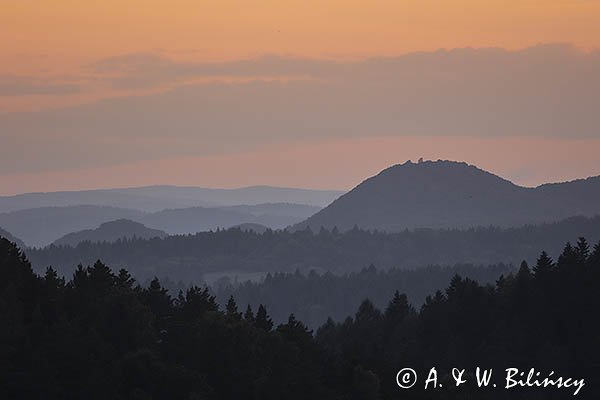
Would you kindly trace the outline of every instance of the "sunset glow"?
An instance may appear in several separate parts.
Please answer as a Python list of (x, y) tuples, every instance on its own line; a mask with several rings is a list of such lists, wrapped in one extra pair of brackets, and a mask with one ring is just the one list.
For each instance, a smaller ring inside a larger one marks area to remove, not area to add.
[(113, 0), (80, 2), (68, 0), (43, 1), (27, 0), (3, 0), (0, 16), (2, 58), (2, 72), (60, 72), (66, 69), (76, 69), (95, 60), (122, 54), (141, 52), (161, 52), (176, 58), (206, 61), (239, 59), (269, 54), (285, 54), (306, 57), (351, 58), (377, 56), (392, 56), (410, 52), (462, 47), (500, 47), (510, 49), (522, 48), (540, 43), (566, 42), (585, 49), (600, 47), (600, 1), (537, 0), (492, 0), (483, 2), (471, 0), (438, 1), (430, 0), (411, 0), (403, 1), (379, 0), (371, 2), (348, 0), (290, 2), (286, 1), (195, 1), (191, 0), (147, 1), (132, 0), (125, 3)]
[[(27, 152), (22, 164), (0, 165), (0, 194), (55, 187), (77, 188), (89, 169), (115, 170), (139, 163), (168, 160), (171, 166), (158, 175), (162, 183), (176, 182), (217, 186), (282, 183), (286, 179), (268, 174), (239, 178), (240, 162), (236, 155), (261, 153), (260, 164), (267, 169), (278, 164), (276, 153), (267, 149), (303, 152), (307, 143), (339, 143), (339, 150), (360, 138), (381, 137), (425, 145), (433, 134), (456, 139), (463, 135), (534, 137), (536, 142), (551, 147), (575, 137), (595, 141), (600, 127), (593, 104), (597, 104), (600, 70), (600, 2), (591, 0), (493, 0), (321, 1), (138, 1), (0, 0), (0, 139), (4, 141), (0, 154), (7, 161), (20, 152)], [(360, 171), (345, 176), (317, 177), (308, 171), (291, 185), (348, 188), (375, 169), (371, 161)], [(562, 174), (536, 172), (530, 178), (506, 171), (522, 185), (600, 172), (598, 156), (590, 154), (585, 168), (578, 166)], [(181, 179), (176, 170), (179, 160), (194, 158), (199, 165), (232, 162), (215, 178)], [(471, 146), (469, 151), (435, 151), (432, 157), (480, 160), (492, 170), (503, 171), (507, 168), (480, 155), (487, 150)], [(96, 174), (86, 186), (122, 185), (150, 179), (129, 179), (127, 174)], [(102, 163), (86, 153), (106, 150), (116, 139), (126, 157), (102, 157)], [(351, 120), (362, 109), (371, 118), (382, 109), (382, 126)], [(145, 121), (145, 113), (169, 124), (164, 133), (139, 131), (148, 124), (153, 130), (158, 124)], [(179, 115), (180, 109), (197, 105), (200, 111), (208, 107), (207, 117)], [(412, 157), (406, 150), (396, 157), (386, 156), (386, 163)], [(58, 147), (40, 159), (36, 153), (54, 146)], [(297, 130), (300, 120), (307, 125), (304, 138)], [(275, 106), (288, 107), (271, 116), (267, 113)], [(162, 109), (151, 111), (150, 104), (159, 104)], [(113, 127), (111, 121), (124, 123)]]

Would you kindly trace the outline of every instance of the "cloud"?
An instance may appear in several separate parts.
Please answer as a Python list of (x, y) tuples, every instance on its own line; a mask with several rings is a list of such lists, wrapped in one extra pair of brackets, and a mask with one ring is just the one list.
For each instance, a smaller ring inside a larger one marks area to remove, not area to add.
[(43, 81), (38, 78), (9, 75), (0, 75), (0, 97), (31, 95), (60, 95), (77, 93), (81, 90), (78, 85), (66, 83), (55, 83)]
[[(255, 77), (249, 81), (184, 85), (157, 94), (115, 98), (66, 109), (0, 115), (0, 169), (4, 173), (97, 167), (135, 161), (194, 156), (203, 157), (247, 151), (275, 144), (292, 144), (308, 140), (338, 140), (356, 138), (418, 136), (426, 137), (466, 135), (476, 137), (524, 136), (569, 138), (600, 137), (600, 52), (585, 53), (567, 45), (544, 45), (517, 51), (494, 49), (469, 49), (416, 53), (394, 58), (381, 58), (345, 63), (272, 57), (217, 64), (180, 64), (151, 55), (137, 55), (103, 61), (95, 67), (99, 73), (118, 76), (128, 83), (137, 74), (147, 70), (145, 84), (150, 85), (187, 76), (237, 75)], [(263, 75), (283, 75), (302, 74), (317, 79), (295, 80), (264, 80)]]
[(577, 68), (581, 64), (591, 64), (597, 68), (599, 53), (585, 53), (568, 44), (543, 44), (516, 51), (509, 51), (499, 48), (474, 49), (470, 48), (411, 53), (396, 57), (371, 58), (366, 60), (341, 62), (332, 60), (305, 59), (268, 55), (254, 59), (212, 63), (176, 62), (166, 57), (151, 53), (132, 53), (100, 60), (88, 66), (89, 70), (115, 87), (120, 89), (147, 88), (180, 82), (187, 79), (224, 77), (257, 79), (262, 78), (277, 78), (300, 77), (325, 80), (370, 81), (383, 79), (396, 81), (429, 78), (437, 79), (447, 77), (454, 73), (460, 76), (465, 73), (472, 73), (489, 77), (506, 74), (516, 69), (529, 68), (537, 68), (549, 71), (553, 68), (558, 72), (570, 72), (557, 70)]
[(255, 59), (216, 63), (206, 63), (176, 62), (160, 55), (149, 53), (134, 53), (100, 60), (88, 66), (91, 72), (107, 82), (115, 88), (123, 89), (142, 88), (149, 88), (166, 84), (176, 83), (186, 79), (219, 77), (240, 78), (279, 77), (285, 78), (302, 76), (307, 77), (317, 77), (325, 75), (330, 75), (338, 71), (344, 65), (330, 61), (290, 58), (286, 58), (273, 55), (265, 56)]

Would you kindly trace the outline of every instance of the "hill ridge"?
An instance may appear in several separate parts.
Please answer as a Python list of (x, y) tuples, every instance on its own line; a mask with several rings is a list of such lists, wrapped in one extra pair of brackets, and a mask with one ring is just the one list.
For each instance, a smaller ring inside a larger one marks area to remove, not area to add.
[(125, 238), (135, 238), (147, 239), (157, 237), (162, 238), (167, 236), (167, 233), (161, 230), (149, 228), (141, 223), (123, 218), (115, 220), (101, 223), (97, 228), (87, 229), (69, 233), (51, 243), (57, 246), (64, 245), (75, 247), (82, 242), (113, 242)]
[(306, 220), (292, 227), (292, 231), (309, 226), (313, 229), (327, 228), (350, 229), (355, 225), (365, 229), (392, 231), (415, 228), (445, 228), (495, 225), (505, 227), (556, 221), (576, 215), (592, 216), (600, 213), (600, 177), (591, 177), (584, 179), (539, 186), (533, 188), (520, 186), (500, 176), (468, 163), (448, 160), (409, 162), (393, 165), (364, 180), (354, 188)]

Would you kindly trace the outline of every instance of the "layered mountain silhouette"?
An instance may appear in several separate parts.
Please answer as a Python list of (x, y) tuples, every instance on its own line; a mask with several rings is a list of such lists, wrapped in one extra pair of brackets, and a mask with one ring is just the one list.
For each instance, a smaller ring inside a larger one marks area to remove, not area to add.
[(149, 228), (161, 230), (169, 234), (185, 234), (230, 227), (247, 223), (260, 224), (273, 229), (279, 229), (302, 221), (318, 211), (319, 207), (300, 204), (278, 203), (219, 207), (195, 207), (163, 210), (156, 212), (145, 212), (140, 210), (91, 205), (34, 208), (4, 213), (0, 213), (0, 225), (24, 241), (27, 246), (43, 247), (70, 233), (93, 229), (104, 223), (120, 219), (126, 219), (140, 223)]
[(150, 227), (163, 230), (170, 234), (184, 234), (232, 227), (237, 225), (250, 223), (263, 225), (273, 229), (279, 229), (300, 222), (317, 212), (320, 208), (305, 205), (282, 203), (264, 204), (245, 206), (247, 205), (215, 208), (197, 207), (178, 209), (169, 209), (145, 215), (139, 221)]
[(341, 230), (348, 230), (356, 226), (366, 229), (387, 231), (391, 232), (417, 228), (460, 228), (491, 225), (505, 227), (556, 221), (576, 215), (592, 216), (600, 213), (600, 176), (563, 183), (548, 184), (533, 188), (518, 186), (507, 180), (466, 163), (449, 161), (429, 161), (414, 163), (409, 161), (403, 164), (395, 165), (366, 180), (305, 221), (295, 226), (294, 230), (309, 227), (313, 230), (336, 227)]
[[(323, 209), (305, 204), (268, 203), (211, 207), (191, 207), (162, 209), (158, 211), (112, 207), (105, 205), (86, 205), (36, 208), (0, 213), (0, 225), (30, 246), (45, 246), (67, 234), (97, 227), (103, 223), (120, 219), (127, 219), (170, 234), (185, 234), (249, 224), (260, 224), (272, 229), (290, 227), (294, 230), (310, 227), (315, 232), (322, 226), (329, 229), (349, 230), (354, 227), (391, 232), (417, 228), (464, 228), (478, 226), (510, 227), (558, 221), (576, 215), (593, 216), (600, 213), (600, 177), (596, 177), (529, 188), (518, 186), (505, 179), (465, 163), (449, 161), (426, 161), (417, 163), (408, 162), (393, 166), (368, 179)], [(265, 197), (307, 196), (322, 199), (334, 193), (263, 187), (239, 189), (230, 192), (226, 190), (156, 186), (157, 187), (69, 193), (39, 194), (42, 199), (55, 201), (107, 201), (105, 195), (126, 195), (139, 200), (138, 196), (149, 196), (158, 201), (170, 202), (174, 199), (197, 202), (201, 193), (206, 201), (240, 199), (258, 200)], [(10, 198), (29, 204), (34, 195)], [(0, 197), (0, 205), (8, 199)]]
[(24, 241), (27, 246), (44, 246), (69, 233), (97, 227), (102, 223), (119, 219), (138, 220), (146, 214), (137, 210), (101, 206), (85, 205), (80, 206), (58, 207), (45, 207), (15, 211), (6, 213), (0, 213), (0, 225)]
[(114, 242), (119, 239), (128, 238), (133, 238), (148, 239), (157, 237), (162, 238), (167, 236), (167, 233), (163, 231), (149, 228), (138, 222), (125, 219), (121, 219), (101, 224), (97, 229), (88, 229), (68, 234), (53, 242), (54, 245), (65, 245), (74, 247), (81, 242)]
[(0, 212), (8, 212), (32, 208), (51, 207), (62, 207), (80, 205), (91, 205), (133, 209), (149, 212), (154, 212), (166, 209), (197, 207), (220, 207), (244, 204), (253, 205), (268, 203), (292, 203), (323, 207), (329, 204), (344, 192), (329, 190), (316, 190), (262, 186), (256, 186), (232, 189), (215, 189), (211, 188), (159, 185), (153, 186), (131, 188), (52, 192), (44, 193), (28, 193), (11, 196), (0, 196)]

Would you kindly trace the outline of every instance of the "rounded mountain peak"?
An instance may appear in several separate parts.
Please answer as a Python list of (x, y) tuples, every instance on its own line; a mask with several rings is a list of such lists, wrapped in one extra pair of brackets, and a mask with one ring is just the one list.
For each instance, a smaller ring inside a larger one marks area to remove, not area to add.
[(393, 231), (415, 228), (449, 228), (484, 225), (505, 225), (508, 219), (525, 223), (530, 221), (530, 215), (520, 205), (529, 195), (530, 189), (523, 188), (493, 174), (466, 163), (446, 160), (426, 161), (421, 159), (417, 162), (408, 161), (402, 164), (394, 165), (369, 178), (303, 223), (316, 229), (322, 226), (331, 228), (336, 225), (341, 230), (350, 229), (355, 225), (363, 228)]

